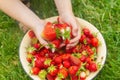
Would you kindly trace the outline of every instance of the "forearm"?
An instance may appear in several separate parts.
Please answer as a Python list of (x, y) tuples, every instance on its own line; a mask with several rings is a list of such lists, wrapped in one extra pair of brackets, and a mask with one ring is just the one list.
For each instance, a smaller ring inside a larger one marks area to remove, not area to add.
[(72, 9), (71, 0), (54, 0), (59, 13), (59, 15), (68, 14), (72, 14), (73, 15)]
[(0, 9), (7, 14), (13, 18), (21, 22), (25, 25), (32, 29), (37, 26), (41, 25), (42, 22), (43, 24), (43, 21), (38, 18), (40, 17), (38, 17), (28, 8), (19, 0), (0, 0)]

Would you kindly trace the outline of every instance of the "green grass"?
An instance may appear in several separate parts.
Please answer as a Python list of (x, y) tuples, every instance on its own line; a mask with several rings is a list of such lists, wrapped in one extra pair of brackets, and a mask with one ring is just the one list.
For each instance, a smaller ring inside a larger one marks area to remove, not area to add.
[[(105, 39), (107, 47), (107, 57), (105, 65), (98, 75), (93, 79), (96, 80), (120, 80), (120, 49), (120, 25), (120, 1), (118, 0), (72, 0), (73, 9), (75, 16), (82, 18), (88, 21), (97, 27), (100, 31)], [(19, 58), (19, 53), (18, 53), (20, 42), (21, 41), (24, 34), (19, 28), (15, 20), (12, 19), (6, 15), (2, 12), (0, 12), (0, 80), (31, 80), (24, 71), (20, 63)], [(53, 0), (40, 0), (42, 2), (39, 2), (39, 0), (35, 0), (34, 0), (32, 6), (34, 7), (32, 7), (38, 16), (39, 15), (42, 19), (47, 18), (49, 17), (58, 15), (57, 10), (55, 7)]]

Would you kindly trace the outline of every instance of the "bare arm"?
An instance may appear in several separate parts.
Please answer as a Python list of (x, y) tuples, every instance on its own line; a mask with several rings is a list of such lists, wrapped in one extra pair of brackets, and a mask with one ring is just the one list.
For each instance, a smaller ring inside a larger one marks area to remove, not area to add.
[(42, 22), (43, 24), (43, 21), (41, 20), (29, 9), (19, 0), (0, 0), (0, 9), (7, 14), (13, 18), (19, 21), (25, 25), (32, 29), (34, 29), (34, 27), (40, 26)]
[(39, 40), (41, 44), (46, 45), (48, 44), (44, 39), (43, 40), (41, 36), (40, 36), (45, 24), (44, 20), (39, 19), (39, 17), (38, 17), (28, 8), (19, 0), (0, 0), (0, 9), (11, 17), (19, 21), (25, 25), (33, 30)]
[(59, 15), (70, 14), (72, 14), (73, 15), (71, 3), (71, 0), (54, 0), (59, 13)]
[(70, 40), (70, 44), (68, 44), (66, 48), (67, 48), (67, 49), (75, 46), (79, 41), (81, 34), (81, 30), (79, 25), (78, 24), (77, 20), (76, 20), (72, 10), (72, 7), (71, 0), (54, 0), (59, 13), (61, 20), (61, 22), (63, 22), (67, 23), (72, 26), (72, 33), (74, 37), (74, 38)]

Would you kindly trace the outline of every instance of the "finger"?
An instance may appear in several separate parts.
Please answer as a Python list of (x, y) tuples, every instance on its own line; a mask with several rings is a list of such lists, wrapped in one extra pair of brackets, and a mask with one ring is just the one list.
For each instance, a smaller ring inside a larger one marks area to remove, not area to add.
[(48, 49), (49, 47), (47, 41), (43, 40), (45, 39), (39, 38), (40, 43)]
[(72, 32), (73, 36), (77, 36), (78, 28), (76, 22), (72, 22), (71, 26), (72, 24)]
[(66, 49), (69, 49), (73, 47), (78, 44), (79, 41), (77, 41), (71, 44), (68, 44), (66, 47)]
[(79, 27), (78, 29), (77, 36), (69, 41), (71, 42), (69, 43), (75, 43), (73, 42), (79, 41), (81, 34), (81, 28)]
[(65, 45), (63, 42), (60, 46), (60, 48), (64, 47)]

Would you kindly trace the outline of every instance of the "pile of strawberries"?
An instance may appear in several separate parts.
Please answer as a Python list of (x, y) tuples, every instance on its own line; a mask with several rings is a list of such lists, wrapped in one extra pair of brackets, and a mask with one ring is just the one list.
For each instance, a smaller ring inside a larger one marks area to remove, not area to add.
[(98, 63), (96, 63), (97, 55), (97, 49), (99, 45), (99, 41), (96, 36), (92, 34), (88, 28), (83, 28), (82, 30), (82, 34), (78, 44), (74, 47), (68, 50), (65, 49), (65, 47), (60, 48), (60, 43), (65, 43), (66, 45), (68, 44), (70, 39), (73, 37), (71, 33), (72, 28), (68, 25), (64, 23), (62, 24), (58, 23), (52, 23), (48, 22), (46, 25), (42, 35), (44, 39), (48, 41), (50, 44), (49, 46), (56, 49), (53, 52), (50, 47), (50, 49), (46, 49), (43, 45), (40, 44), (33, 31), (29, 31), (28, 34), (31, 40), (31, 44), (28, 47), (26, 51), (27, 55), (27, 58), (26, 58), (29, 63), (31, 67), (30, 73), (33, 75), (35, 75), (39, 76), (41, 80), (85, 80), (88, 75), (92, 72), (98, 71), (99, 67)]

